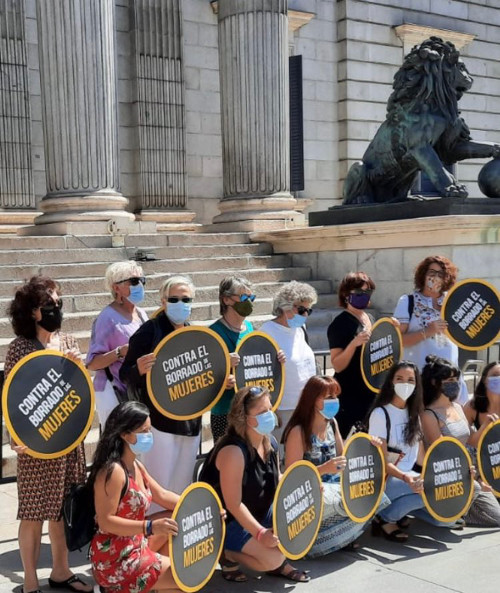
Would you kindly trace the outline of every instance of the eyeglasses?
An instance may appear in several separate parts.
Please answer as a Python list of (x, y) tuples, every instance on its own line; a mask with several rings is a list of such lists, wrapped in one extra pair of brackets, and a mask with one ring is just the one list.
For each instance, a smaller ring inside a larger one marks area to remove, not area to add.
[(443, 278), (444, 278), (445, 274), (441, 271), (438, 271), (433, 269), (429, 269), (428, 271), (427, 269), (426, 275), (432, 278), (436, 277)]
[(45, 303), (40, 306), (41, 309), (49, 310), (60, 309), (60, 311), (63, 307), (63, 302), (61, 298), (56, 301), (51, 300)]
[(184, 303), (190, 303), (194, 300), (193, 299), (192, 297), (168, 297), (167, 300), (168, 303), (174, 304), (180, 302), (178, 301), (182, 301)]
[(250, 302), (254, 302), (255, 298), (256, 300), (256, 295), (254, 294), (249, 294), (251, 295), (245, 294), (237, 295), (239, 294), (233, 294), (232, 296), (240, 297), (240, 302), (245, 302), (249, 300)]
[(144, 286), (146, 282), (146, 278), (143, 276), (139, 276), (141, 277), (133, 277), (129, 278), (116, 282), (116, 284), (120, 284), (124, 283), (129, 282), (131, 286), (137, 286), (141, 282)]
[(297, 306), (296, 308), (299, 315), (303, 316), (306, 312), (307, 313), (309, 317), (312, 314), (313, 310), (312, 308), (308, 308), (303, 306)]
[(370, 295), (374, 292), (373, 291), (372, 289), (355, 289), (349, 292), (352, 294), (359, 295)]

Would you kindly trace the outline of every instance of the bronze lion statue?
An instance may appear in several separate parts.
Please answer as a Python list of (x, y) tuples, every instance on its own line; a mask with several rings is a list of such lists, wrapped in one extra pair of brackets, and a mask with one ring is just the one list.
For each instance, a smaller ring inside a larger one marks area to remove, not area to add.
[(472, 142), (469, 130), (458, 109), (458, 102), (464, 93), (471, 88), (473, 80), (454, 45), (437, 37), (431, 37), (409, 53), (394, 78), (393, 91), (388, 102), (386, 119), (367, 148), (362, 161), (353, 164), (347, 175), (344, 186), (344, 204), (360, 204), (398, 202), (406, 200), (413, 183), (419, 171), (424, 171), (442, 197), (467, 197), (468, 192), (445, 167), (462, 159), (496, 157), (500, 155), (500, 147), (492, 143)]

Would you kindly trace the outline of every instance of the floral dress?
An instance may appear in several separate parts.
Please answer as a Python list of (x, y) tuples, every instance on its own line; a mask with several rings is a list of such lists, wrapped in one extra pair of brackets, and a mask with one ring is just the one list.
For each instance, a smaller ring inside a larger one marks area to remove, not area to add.
[[(97, 583), (108, 591), (115, 593), (146, 593), (151, 590), (158, 579), (161, 571), (161, 556), (149, 549), (147, 538), (142, 534), (130, 536), (119, 536), (107, 533), (99, 529), (91, 542), (90, 553), (94, 577)], [(128, 519), (140, 521), (144, 520), (152, 499), (151, 491), (144, 478), (146, 492), (141, 491), (136, 481), (129, 475), (129, 486), (118, 507), (117, 516)]]

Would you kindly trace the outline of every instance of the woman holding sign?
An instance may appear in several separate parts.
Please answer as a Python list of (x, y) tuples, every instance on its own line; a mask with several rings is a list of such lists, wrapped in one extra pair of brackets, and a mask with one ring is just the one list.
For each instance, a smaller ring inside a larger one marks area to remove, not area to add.
[(471, 444), (476, 448), (482, 432), (491, 422), (495, 422), (500, 416), (500, 362), (495, 361), (486, 365), (483, 370), (479, 381), (476, 386), (473, 398), (464, 407), (464, 412), (470, 426), (474, 426), (476, 430), (471, 436)]
[(123, 262), (116, 262), (107, 267), (105, 278), (105, 287), (112, 295), (113, 301), (104, 308), (93, 323), (90, 343), (86, 361), (87, 369), (95, 371), (94, 382), (96, 398), (96, 406), (101, 427), (103, 427), (110, 412), (119, 402), (126, 400), (126, 386), (120, 381), (119, 372), (123, 360), (127, 353), (129, 339), (147, 319), (145, 311), (138, 306), (144, 299), (145, 294), (144, 289), (146, 280), (141, 267), (134, 260)]
[(226, 533), (224, 555), (221, 561), (224, 579), (235, 581), (246, 580), (245, 575), (239, 571), (238, 565), (243, 564), (254, 570), (298, 582), (307, 582), (309, 578), (307, 574), (292, 567), (278, 548), (278, 539), (272, 531), (272, 505), (279, 479), (277, 443), (271, 433), (275, 426), (275, 419), (268, 391), (258, 387), (249, 387), (239, 390), (234, 399), (228, 417), (228, 429), (226, 435), (215, 446), (200, 474), (200, 479), (212, 485), (220, 496), (227, 511)]
[[(444, 334), (447, 324), (441, 317), (441, 308), (448, 290), (456, 283), (458, 269), (450, 260), (443, 256), (438, 255), (427, 257), (416, 266), (414, 277), (414, 290), (412, 294), (401, 295), (393, 315), (399, 320), (405, 354), (405, 358), (415, 363), (421, 372), (425, 364), (426, 355), (435, 355), (450, 360), (456, 367), (458, 363), (458, 347)], [(468, 401), (467, 386), (461, 378), (458, 402), (463, 405)]]
[(324, 503), (322, 520), (316, 540), (308, 554), (311, 557), (318, 557), (348, 547), (355, 549), (354, 541), (362, 534), (366, 524), (353, 522), (348, 516), (343, 505), (339, 478), (346, 465), (346, 459), (343, 455), (343, 441), (335, 417), (339, 409), (339, 400), (340, 386), (332, 376), (312, 376), (303, 389), (297, 406), (284, 430), (283, 436), (285, 444), (285, 468), (302, 459), (312, 462), (317, 468), (322, 478)]
[(170, 560), (168, 556), (168, 534), (176, 535), (178, 531), (176, 522), (170, 518), (170, 512), (153, 520), (145, 518), (152, 500), (162, 508), (172, 512), (180, 496), (162, 488), (150, 475), (142, 464), (137, 459), (137, 455), (149, 451), (154, 441), (148, 407), (138, 402), (130, 401), (116, 406), (109, 416), (97, 447), (89, 478), (89, 484), (93, 489), (98, 530), (91, 541), (90, 554), (95, 581), (109, 593), (116, 591), (138, 591), (146, 593), (153, 588), (159, 591), (178, 590), (172, 575)]
[[(461, 406), (456, 401), (460, 388), (459, 380), (460, 374), (459, 370), (446, 360), (433, 356), (428, 356), (422, 374), (425, 410), (422, 415), (422, 424), (427, 447), (442, 436), (454, 437), (464, 445), (473, 445), (478, 443), (480, 436), (490, 422), (497, 419), (493, 416), (481, 425), (477, 433), (472, 433), (467, 419)], [(500, 527), (500, 507), (490, 487), (486, 483), (475, 480), (474, 485), (474, 493), (472, 503), (464, 518), (466, 523), (475, 526)]]
[[(25, 453), (25, 447), (11, 441), (12, 449), (18, 454), (17, 465), (17, 474), (19, 534), (19, 548), (24, 571), (24, 593), (41, 593), (37, 575), (37, 564), (39, 560), (43, 521), (48, 521), (53, 565), (49, 582), (51, 588), (64, 588), (74, 591), (90, 592), (92, 588), (71, 572), (68, 562), (68, 553), (61, 514), (64, 497), (68, 494), (71, 485), (85, 481), (85, 457), (83, 445), (79, 445), (68, 454), (52, 459), (39, 459)], [(9, 346), (5, 362), (5, 378), (19, 360), (30, 354), (43, 349), (57, 350), (79, 361), (78, 344), (72, 336), (59, 332), (62, 321), (62, 300), (59, 293), (59, 287), (50, 277), (36, 276), (16, 291), (8, 311), (16, 338)]]

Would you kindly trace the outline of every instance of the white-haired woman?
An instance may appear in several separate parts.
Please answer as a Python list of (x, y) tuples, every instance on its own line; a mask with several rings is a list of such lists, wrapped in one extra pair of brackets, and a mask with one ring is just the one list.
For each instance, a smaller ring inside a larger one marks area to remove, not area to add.
[[(155, 480), (164, 488), (179, 494), (191, 483), (200, 437), (201, 419), (195, 419), (183, 421), (170, 419), (159, 412), (150, 400), (146, 385), (146, 374), (155, 363), (154, 349), (163, 338), (176, 330), (188, 325), (195, 288), (191, 280), (183, 276), (174, 276), (167, 279), (159, 290), (161, 301), (165, 311), (143, 324), (131, 338), (127, 354), (120, 370), (120, 378), (137, 396), (149, 408), (154, 442), (152, 449), (142, 455), (142, 460)], [(152, 511), (161, 509), (152, 505)]]
[(314, 353), (308, 343), (305, 325), (312, 312), (312, 307), (317, 303), (317, 294), (314, 288), (307, 284), (295, 281), (291, 281), (282, 287), (275, 296), (273, 303), (273, 314), (275, 318), (262, 324), (260, 330), (274, 339), (286, 356), (285, 371), (285, 383), (283, 396), (277, 414), (280, 420), (280, 427), (275, 429), (274, 434), (279, 443), (284, 429), (291, 417), (299, 400), (302, 389), (310, 378), (316, 374), (316, 366)]
[[(244, 336), (253, 331), (253, 327), (247, 318), (253, 312), (253, 303), (256, 297), (252, 290), (252, 285), (246, 278), (234, 275), (229, 275), (222, 279), (219, 286), (220, 318), (209, 327), (221, 336), (229, 350), (231, 358), (231, 367), (237, 366), (240, 360), (239, 355), (235, 352), (238, 344)], [(230, 376), (228, 380), (227, 388), (215, 406), (211, 409), (211, 427), (214, 443), (225, 434), (227, 426), (227, 415), (235, 394), (234, 385), (234, 377)]]
[(105, 275), (105, 287), (111, 294), (113, 301), (103, 309), (93, 323), (91, 338), (86, 363), (88, 370), (95, 371), (94, 386), (96, 394), (96, 406), (101, 426), (105, 424), (107, 417), (118, 403), (120, 398), (124, 400), (126, 388), (119, 377), (119, 371), (123, 360), (128, 350), (129, 339), (147, 319), (145, 311), (138, 306), (144, 299), (144, 294), (145, 279), (142, 268), (134, 261), (124, 261), (111, 264), (107, 269)]

